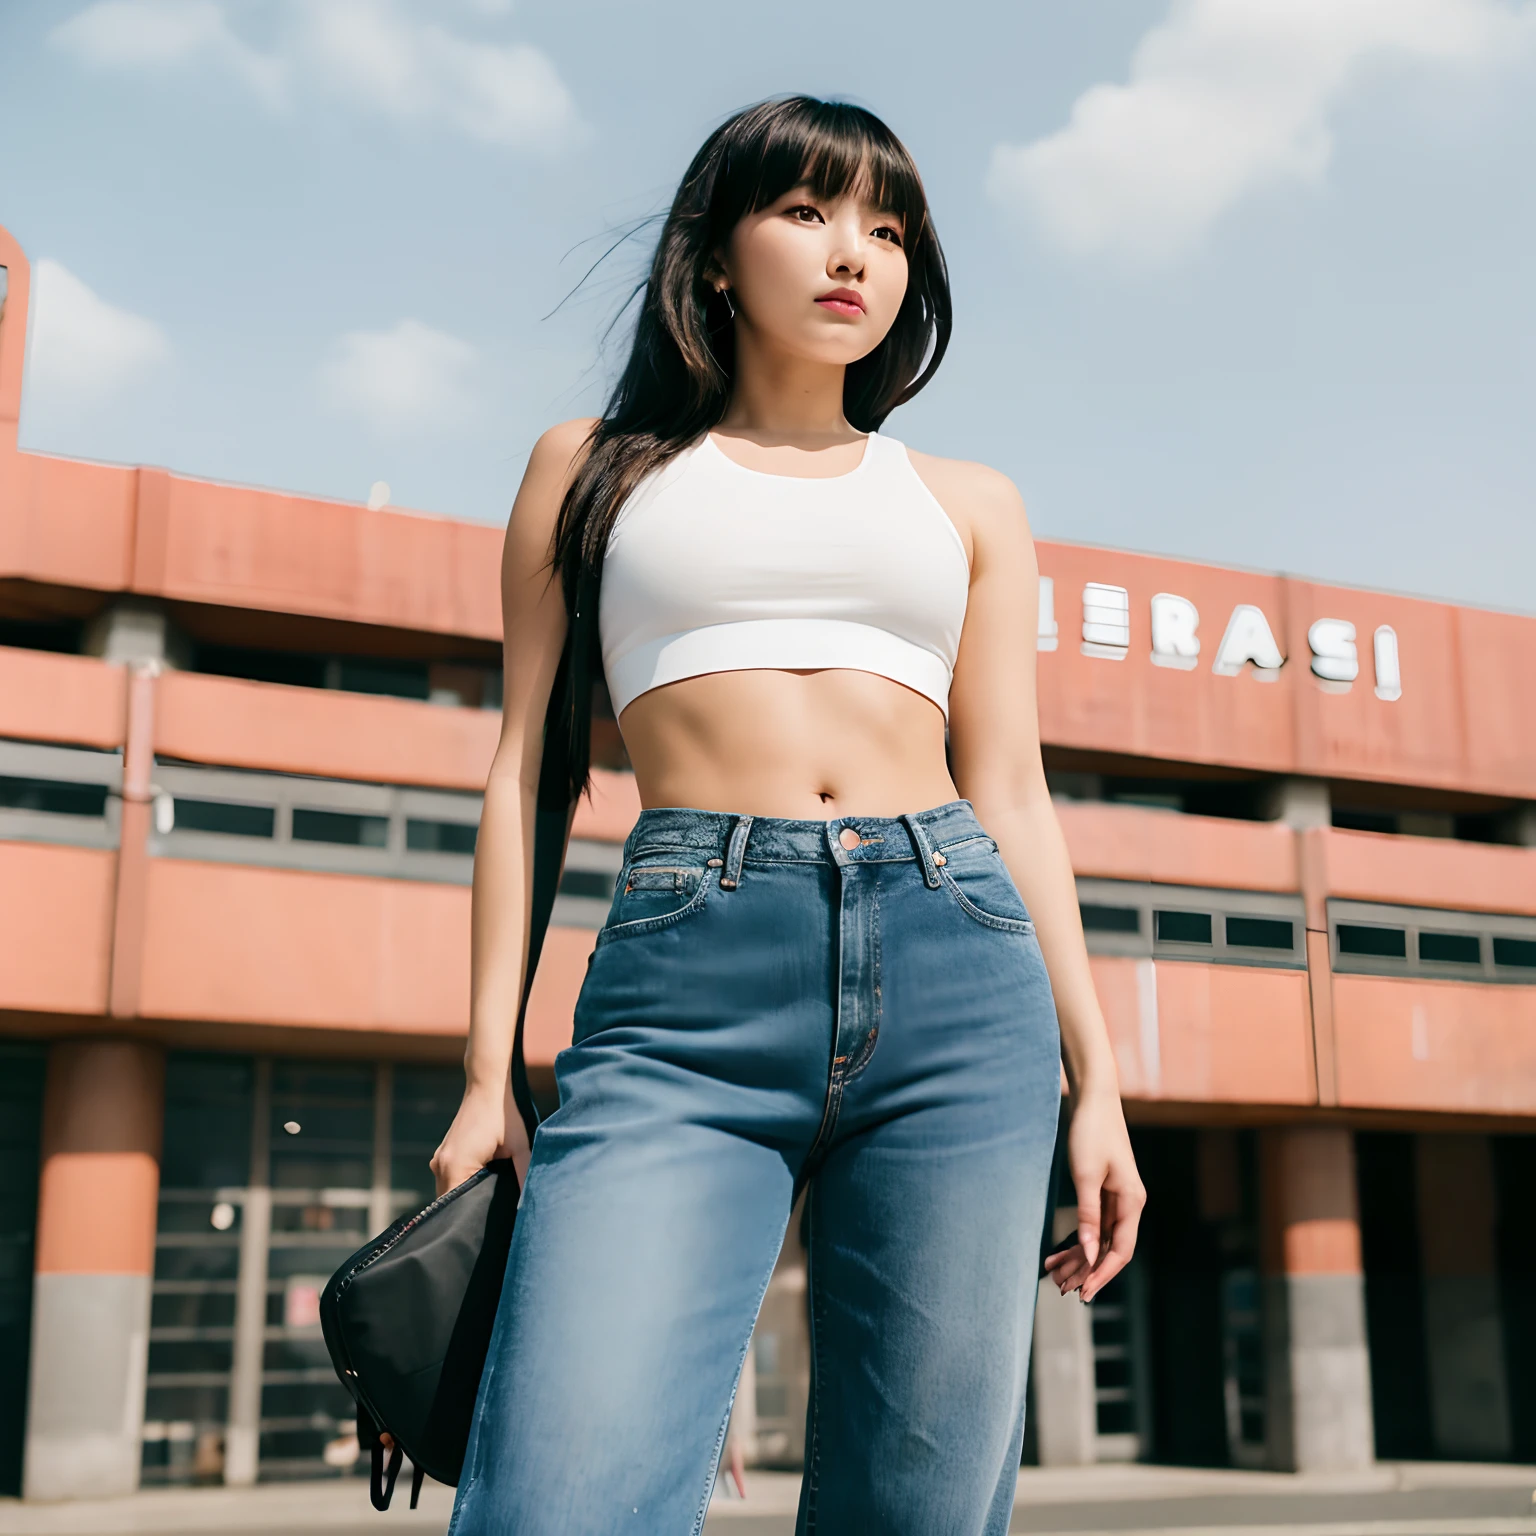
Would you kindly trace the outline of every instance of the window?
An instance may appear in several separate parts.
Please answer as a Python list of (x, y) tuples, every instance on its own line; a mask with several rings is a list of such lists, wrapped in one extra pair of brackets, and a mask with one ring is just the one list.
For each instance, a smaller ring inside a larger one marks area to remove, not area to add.
[(478, 829), (477, 824), (409, 819), (406, 825), (406, 846), (408, 851), (436, 852), (460, 855), (474, 855)]
[(1406, 933), (1405, 929), (1344, 923), (1338, 923), (1338, 946), (1341, 954), (1388, 958), (1405, 958), (1407, 954)]
[(1082, 877), (1076, 883), (1083, 928), (1090, 953), (1105, 956), (1165, 958), (1171, 962), (1192, 962), (1303, 969), (1307, 961), (1300, 941), (1305, 923), (1302, 899), (1295, 893), (1222, 890)]
[(1494, 965), (1498, 967), (1536, 969), (1536, 938), (1524, 939), (1495, 934), (1492, 941)]
[(1225, 921), (1227, 945), (1247, 948), (1290, 951), (1295, 948), (1294, 924), (1288, 921), (1267, 918), (1228, 916)]
[(612, 900), (615, 882), (615, 876), (607, 871), (588, 869), (567, 868), (562, 874), (559, 889), (561, 895), (600, 900), (606, 903)]
[(51, 814), (85, 817), (101, 817), (105, 815), (107, 788), (104, 784), (72, 783), (17, 777), (0, 777), (0, 809), (43, 812)]
[(180, 830), (270, 839), (275, 833), (275, 811), (272, 807), (176, 797), (174, 801), (174, 826)]
[(1484, 983), (1536, 983), (1536, 917), (1401, 907), (1389, 904), (1330, 899), (1327, 905), (1334, 934), (1333, 963), (1335, 970), (1360, 974), (1409, 976)]
[(1120, 907), (1091, 903), (1082, 903), (1079, 908), (1085, 932), (1102, 933), (1135, 934), (1140, 932), (1140, 910), (1133, 907)]
[(299, 808), (293, 810), (292, 838), (297, 841), (377, 848), (384, 848), (387, 842), (388, 822), (387, 817)]
[(116, 847), (120, 825), (122, 753), (0, 738), (0, 839), (104, 848)]
[(1479, 965), (1481, 961), (1481, 943), (1478, 935), (1465, 933), (1421, 932), (1418, 936), (1419, 960), (1428, 962)]
[(1157, 910), (1155, 914), (1156, 934), (1157, 941), (1208, 945), (1212, 943), (1212, 919), (1210, 914), (1189, 912)]
[(152, 772), (158, 795), (171, 797), (173, 815), (158, 822), (150, 837), (151, 855), (467, 885), (471, 882), (482, 796), (474, 793), (225, 768), (157, 759)]

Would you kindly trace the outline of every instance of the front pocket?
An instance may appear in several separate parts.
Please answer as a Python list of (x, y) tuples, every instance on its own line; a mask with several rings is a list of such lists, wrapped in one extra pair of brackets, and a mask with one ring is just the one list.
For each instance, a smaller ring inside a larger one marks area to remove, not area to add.
[(967, 916), (984, 925), (1010, 932), (1031, 933), (1035, 927), (994, 842), (984, 836), (941, 851), (946, 861), (940, 870), (944, 886)]
[(606, 923), (597, 936), (599, 945), (616, 938), (630, 937), (675, 923), (699, 910), (704, 902), (711, 872), (708, 868), (661, 864), (631, 864), (626, 866), (617, 885)]

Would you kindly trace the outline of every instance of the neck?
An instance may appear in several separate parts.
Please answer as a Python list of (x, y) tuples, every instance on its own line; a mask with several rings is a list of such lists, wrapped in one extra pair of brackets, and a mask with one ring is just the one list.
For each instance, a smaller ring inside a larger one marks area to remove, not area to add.
[(843, 414), (844, 365), (820, 363), (788, 355), (766, 343), (740, 315), (735, 329), (736, 369), (730, 401), (720, 424), (750, 435), (792, 442), (842, 442), (857, 437)]

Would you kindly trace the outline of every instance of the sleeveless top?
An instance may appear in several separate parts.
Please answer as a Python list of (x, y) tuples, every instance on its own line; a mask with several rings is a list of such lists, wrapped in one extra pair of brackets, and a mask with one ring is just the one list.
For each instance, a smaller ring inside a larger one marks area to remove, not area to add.
[(851, 669), (882, 675), (921, 693), (948, 714), (948, 693), (968, 600), (969, 565), (959, 534), (897, 440), (871, 432), (857, 468), (837, 477), (809, 479), (756, 471), (737, 464), (707, 434), (639, 485), (619, 512), (605, 555), (599, 602), (599, 628), (604, 669), (616, 717), (639, 695), (665, 684), (705, 673), (754, 669)]

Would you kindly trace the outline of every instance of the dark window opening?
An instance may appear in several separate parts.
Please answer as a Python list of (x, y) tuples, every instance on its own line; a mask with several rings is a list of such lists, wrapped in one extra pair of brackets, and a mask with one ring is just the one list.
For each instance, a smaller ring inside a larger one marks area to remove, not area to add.
[(1406, 959), (1406, 933), (1404, 929), (1355, 924), (1339, 923), (1337, 927), (1339, 953), (1374, 957)]
[(1493, 953), (1495, 965), (1522, 968), (1536, 968), (1536, 939), (1524, 939), (1502, 936), (1493, 936)]
[(1212, 919), (1209, 913), (1161, 911), (1155, 912), (1156, 936), (1159, 941), (1210, 945), (1212, 941)]
[(78, 620), (42, 621), (28, 621), (0, 619), (0, 645), (19, 648), (61, 653), (80, 653), (83, 627)]
[(1399, 829), (1398, 814), (1391, 812), (1360, 810), (1337, 807), (1331, 813), (1332, 827), (1340, 829), (1395, 834)]
[(1084, 932), (1120, 933), (1135, 934), (1140, 932), (1140, 911), (1135, 908), (1086, 903), (1079, 906)]
[(296, 652), (217, 645), (199, 645), (196, 649), (194, 664), (197, 672), (269, 683), (316, 688), (324, 687), (326, 662), (323, 656)]
[(292, 834), (293, 840), (384, 849), (387, 843), (388, 821), (386, 817), (296, 808), (293, 812)]
[(1432, 932), (1420, 932), (1418, 939), (1419, 957), (1421, 961), (1479, 965), (1481, 961), (1480, 939), (1477, 935), (1467, 934)]
[(176, 797), (174, 801), (174, 827), (181, 830), (270, 839), (275, 835), (275, 810), (271, 807)]
[(1229, 945), (1247, 948), (1294, 951), (1294, 924), (1289, 921), (1267, 918), (1228, 916), (1226, 920), (1226, 940)]
[(437, 852), (464, 855), (475, 853), (478, 825), (464, 823), (409, 819), (406, 828), (406, 846), (408, 851)]
[(561, 895), (608, 900), (612, 898), (615, 882), (615, 875), (603, 871), (568, 869), (562, 874), (559, 888)]
[(334, 686), (344, 691), (426, 700), (430, 694), (428, 665), (424, 662), (393, 661), (343, 657), (334, 669)]
[(1070, 799), (1134, 805), (1180, 813), (1240, 820), (1266, 820), (1270, 814), (1268, 803), (1270, 781), (1261, 778), (1225, 779), (1188, 778), (1091, 772), (1054, 766), (1047, 748), (1047, 781), (1052, 794)]
[(108, 790), (105, 785), (83, 784), (0, 776), (0, 809), (6, 809), (85, 817), (104, 817)]
[(212, 644), (197, 646), (193, 665), (198, 672), (269, 683), (426, 700), (430, 694), (428, 662), (415, 660), (360, 657), (339, 657), (296, 651)]

